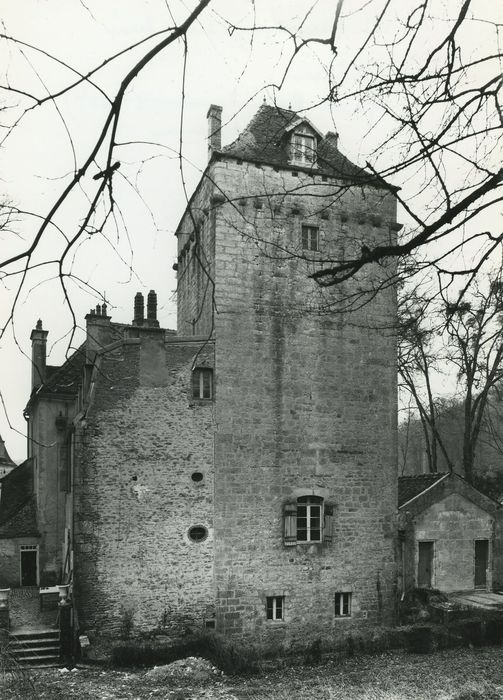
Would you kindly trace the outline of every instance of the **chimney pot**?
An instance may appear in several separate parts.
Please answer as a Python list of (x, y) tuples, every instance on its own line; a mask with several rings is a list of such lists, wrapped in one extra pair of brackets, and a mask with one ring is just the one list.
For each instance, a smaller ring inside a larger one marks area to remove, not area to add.
[(46, 348), (48, 332), (49, 331), (43, 330), (41, 318), (39, 319), (31, 333), (30, 338), (32, 342), (32, 390), (37, 388), (43, 384), (45, 380), (46, 370)]
[(325, 138), (325, 139), (329, 141), (331, 145), (338, 149), (338, 139), (339, 137), (337, 132), (334, 132), (330, 131), (326, 133)]
[(138, 292), (135, 296), (134, 301), (134, 314), (133, 325), (142, 326), (144, 322), (144, 298), (142, 293)]
[(221, 151), (221, 132), (222, 110), (222, 106), (211, 104), (207, 112), (208, 128), (208, 159), (210, 160), (214, 151)]
[(153, 326), (158, 327), (159, 325), (157, 318), (157, 296), (155, 290), (150, 290), (147, 299), (147, 322), (149, 326)]

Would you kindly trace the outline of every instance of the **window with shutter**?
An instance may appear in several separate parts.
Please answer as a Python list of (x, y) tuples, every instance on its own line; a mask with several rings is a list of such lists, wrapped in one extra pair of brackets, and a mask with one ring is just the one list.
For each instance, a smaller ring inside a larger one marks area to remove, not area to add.
[(292, 545), (307, 543), (324, 543), (331, 544), (333, 540), (333, 505), (324, 504), (323, 497), (310, 495), (299, 497), (295, 503), (284, 504), (283, 516), (284, 522), (284, 545)]

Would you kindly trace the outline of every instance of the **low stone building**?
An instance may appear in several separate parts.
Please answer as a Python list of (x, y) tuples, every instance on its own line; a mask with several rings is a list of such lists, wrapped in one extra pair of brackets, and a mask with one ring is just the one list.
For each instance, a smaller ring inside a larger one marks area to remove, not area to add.
[(0, 499), (0, 588), (14, 588), (38, 586), (39, 582), (39, 562), (38, 555), (40, 536), (38, 529), (36, 516), (37, 510), (34, 489), (34, 470), (33, 460), (29, 459), (2, 478), (2, 489)]
[(438, 589), (444, 593), (475, 590), (491, 591), (503, 587), (503, 507), (470, 485), (465, 479), (454, 473), (442, 474), (438, 473), (403, 477), (399, 478), (399, 523), (401, 574), (404, 591), (417, 587)]

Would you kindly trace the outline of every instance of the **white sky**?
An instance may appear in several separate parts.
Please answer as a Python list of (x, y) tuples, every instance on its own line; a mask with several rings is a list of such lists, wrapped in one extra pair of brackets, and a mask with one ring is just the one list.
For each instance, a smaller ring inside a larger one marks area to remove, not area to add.
[[(73, 271), (109, 299), (112, 321), (131, 322), (135, 292), (157, 290), (161, 326), (176, 328), (173, 263), (176, 257), (174, 231), (185, 206), (178, 159), (181, 93), (182, 44), (169, 47), (136, 78), (127, 94), (119, 129), (120, 142), (154, 142), (116, 149), (116, 157), (123, 163), (114, 181), (119, 216), (125, 220), (128, 234), (108, 228), (108, 242), (99, 236), (88, 237), (78, 250)], [(237, 31), (230, 37), (222, 16), (247, 26), (253, 21), (251, 0), (214, 0), (189, 35), (184, 128), (184, 169), (189, 196), (207, 161), (206, 110), (211, 103), (223, 105), (223, 143), (228, 143), (241, 131), (262, 103), (262, 86), (278, 79), (291, 52), (280, 33), (270, 31), (255, 35), (253, 48), (249, 36)], [(5, 198), (21, 209), (45, 216), (74, 169), (73, 147), (77, 164), (81, 165), (106, 116), (107, 101), (90, 86), (81, 86), (54, 103), (50, 102), (26, 114), (0, 149), (0, 173)], [(84, 73), (114, 53), (173, 23), (165, 0), (4, 0), (2, 11), (3, 32), (47, 51)], [(20, 295), (13, 324), (0, 342), (0, 383), (9, 419), (0, 410), (0, 432), (13, 459), (25, 458), (23, 409), (30, 392), (30, 332), (39, 316), (49, 332), (48, 364), (60, 364), (67, 351), (72, 319), (57, 281), (49, 281), (56, 271), (43, 268), (33, 273)], [(5, 72), (0, 82), (41, 96), (69, 84), (75, 74), (35, 51), (4, 42), (0, 57)], [(324, 64), (330, 59), (328, 47), (307, 48), (276, 99), (280, 106), (301, 110), (325, 98), (327, 86)], [(373, 115), (339, 108), (332, 114), (327, 104), (309, 113), (310, 119), (324, 132), (335, 127), (340, 134), (340, 149), (353, 161), (363, 165), (362, 154), (373, 140), (364, 138)], [(313, 4), (313, 0), (255, 0), (258, 24), (294, 26)], [(303, 29), (308, 36), (329, 36), (335, 4), (332, 0), (319, 0)], [(123, 75), (145, 48), (141, 47), (104, 69), (95, 80), (113, 96)], [(1, 258), (19, 249), (33, 236), (35, 219), (27, 217), (12, 226), (24, 240), (6, 231), (0, 233)], [(339, 41), (341, 66), (347, 51), (357, 42), (370, 18), (363, 11), (341, 26)], [(73, 195), (57, 218), (57, 223), (70, 237), (84, 214), (84, 192)], [(67, 283), (78, 324), (84, 324), (84, 314), (100, 300), (71, 281)], [(0, 288), (0, 312), (4, 323), (18, 278), (10, 278)], [(195, 0), (168, 0), (176, 22), (184, 21)], [(63, 238), (51, 228), (39, 253), (51, 257)], [(4, 122), (21, 115), (12, 96), (4, 92)], [(104, 165), (103, 155), (84, 181), (87, 194), (93, 191), (92, 175)], [(368, 4), (362, 0), (348, 0), (346, 7), (353, 11)], [(82, 332), (72, 340), (72, 348), (82, 342)], [(478, 0), (483, 9), (494, 6), (486, 0)], [(448, 0), (441, 5), (458, 7), (456, 0)], [(270, 103), (274, 95), (269, 88), (264, 94)]]

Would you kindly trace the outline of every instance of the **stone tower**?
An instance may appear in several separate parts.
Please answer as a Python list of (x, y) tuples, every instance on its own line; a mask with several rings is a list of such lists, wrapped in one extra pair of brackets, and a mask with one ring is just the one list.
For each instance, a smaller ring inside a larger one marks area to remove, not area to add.
[(213, 104), (208, 111), (210, 162), (178, 227), (178, 333), (215, 339), (214, 412), (214, 576), (217, 630), (272, 646), (294, 647), (319, 638), (328, 643), (364, 626), (390, 622), (394, 609), (397, 391), (396, 386), (395, 292), (388, 280), (393, 269), (374, 265), (339, 286), (322, 289), (309, 276), (332, 259), (341, 260), (361, 253), (362, 247), (393, 242), (396, 235), (396, 200), (390, 187), (349, 162), (339, 151), (337, 135), (330, 132), (323, 136), (309, 120), (292, 111), (264, 104), (238, 139), (228, 147), (221, 147), (221, 109)]

